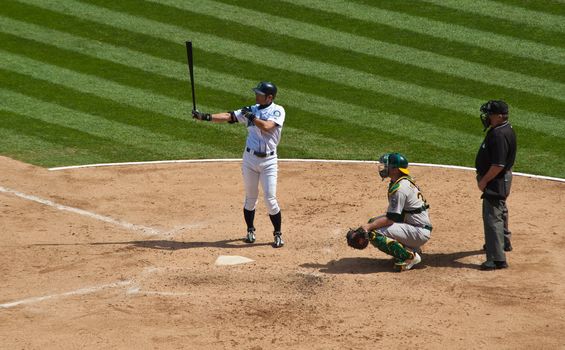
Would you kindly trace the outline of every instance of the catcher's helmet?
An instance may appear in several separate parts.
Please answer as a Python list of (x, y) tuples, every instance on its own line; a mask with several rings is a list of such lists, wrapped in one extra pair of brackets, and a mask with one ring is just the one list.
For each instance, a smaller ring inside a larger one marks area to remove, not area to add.
[(501, 114), (507, 116), (508, 114), (508, 106), (506, 102), (502, 100), (490, 100), (484, 104), (480, 108), (480, 118), (485, 130), (490, 126), (489, 116), (495, 114)]
[(258, 84), (254, 89), (252, 89), (255, 93), (268, 96), (268, 95), (272, 95), (274, 99), (277, 93), (277, 89), (276, 85), (270, 82), (264, 81)]
[[(402, 154), (398, 153), (386, 153), (379, 158), (379, 174), (383, 179), (389, 176), (389, 169), (393, 168), (397, 168), (406, 175), (409, 175), (408, 165), (408, 161)], [(383, 167), (381, 170), (381, 163)]]

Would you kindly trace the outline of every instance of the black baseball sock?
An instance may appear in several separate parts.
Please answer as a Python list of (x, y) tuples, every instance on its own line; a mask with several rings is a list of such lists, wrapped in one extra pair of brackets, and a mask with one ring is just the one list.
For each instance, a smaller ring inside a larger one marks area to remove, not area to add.
[(281, 222), (282, 220), (281, 215), (281, 211), (277, 212), (279, 213), (273, 215), (269, 215), (271, 221), (273, 225), (275, 233), (276, 232), (280, 232), (281, 230)]
[(245, 221), (247, 225), (248, 231), (250, 228), (254, 228), (254, 222), (255, 210), (248, 210), (244, 208), (244, 215)]

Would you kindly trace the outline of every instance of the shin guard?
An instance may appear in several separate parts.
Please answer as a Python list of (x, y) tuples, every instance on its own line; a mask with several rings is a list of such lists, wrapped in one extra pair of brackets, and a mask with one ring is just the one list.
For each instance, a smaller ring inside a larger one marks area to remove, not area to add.
[(372, 231), (370, 234), (370, 239), (371, 243), (378, 249), (388, 255), (392, 256), (397, 259), (402, 261), (410, 259), (414, 257), (413, 253), (406, 249), (402, 244), (397, 241), (384, 236), (382, 234)]

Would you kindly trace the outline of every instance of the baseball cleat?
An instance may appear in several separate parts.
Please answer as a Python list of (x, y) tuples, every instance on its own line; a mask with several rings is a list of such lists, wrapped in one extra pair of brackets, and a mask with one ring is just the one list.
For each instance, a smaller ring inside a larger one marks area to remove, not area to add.
[(256, 239), (255, 232), (255, 228), (250, 228), (249, 230), (248, 228), (247, 234), (245, 240), (246, 243), (254, 243)]
[(488, 260), (486, 261), (480, 265), (480, 269), (485, 271), (492, 270), (503, 269), (508, 268), (508, 265), (506, 261), (492, 261)]
[(279, 248), (283, 246), (284, 244), (284, 242), (281, 237), (282, 233), (278, 232), (275, 232), (274, 236), (274, 240), (273, 247), (275, 248)]
[(421, 258), (419, 254), (416, 252), (414, 252), (414, 258), (403, 261), (396, 262), (395, 265), (395, 271), (399, 272), (408, 270), (412, 269), (415, 265), (421, 262)]

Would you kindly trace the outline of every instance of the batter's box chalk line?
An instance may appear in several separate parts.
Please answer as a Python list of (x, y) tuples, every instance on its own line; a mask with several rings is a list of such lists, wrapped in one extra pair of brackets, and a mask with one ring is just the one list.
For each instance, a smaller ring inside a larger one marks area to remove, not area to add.
[(118, 226), (134, 232), (140, 233), (146, 236), (170, 236), (175, 233), (174, 230), (169, 233), (163, 233), (154, 228), (130, 223), (107, 216), (102, 215), (81, 209), (64, 205), (32, 195), (27, 194), (8, 188), (0, 186), (0, 192), (10, 194), (18, 197), (24, 199), (45, 205), (52, 207), (58, 210), (69, 212), (91, 218), (100, 221)]
[(62, 298), (72, 296), (83, 295), (95, 293), (102, 290), (127, 286), (134, 282), (130, 280), (120, 280), (112, 283), (95, 286), (86, 287), (75, 290), (57, 294), (52, 294), (41, 296), (28, 298), (11, 302), (0, 304), (0, 308), (4, 308), (6, 309), (21, 305), (30, 304), (41, 302), (47, 300)]

